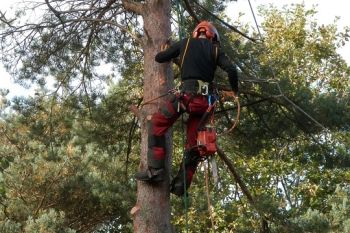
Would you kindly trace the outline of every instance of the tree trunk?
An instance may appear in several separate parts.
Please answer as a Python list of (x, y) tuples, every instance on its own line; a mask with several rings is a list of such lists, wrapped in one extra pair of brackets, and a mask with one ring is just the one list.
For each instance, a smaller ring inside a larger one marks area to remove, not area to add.
[[(160, 49), (160, 45), (164, 44), (171, 34), (170, 15), (170, 10), (171, 6), (169, 0), (150, 0), (145, 3), (143, 10), (144, 30), (145, 41), (144, 46), (144, 100), (146, 101), (165, 93), (173, 86), (173, 75), (169, 64), (160, 64), (156, 63), (154, 58), (156, 54)], [(172, 153), (171, 144), (172, 138), (170, 132), (166, 135), (167, 152), (166, 167), (166, 180), (158, 185), (152, 185), (142, 182), (138, 182), (137, 198), (137, 202), (132, 212), (134, 219), (134, 233), (172, 233), (172, 228), (170, 221), (169, 179), (170, 163)], [(141, 121), (141, 156), (140, 169), (144, 171), (147, 167), (147, 151), (148, 147), (147, 136), (147, 119), (143, 118)], [(143, 110), (148, 116), (157, 111), (160, 105), (164, 100), (163, 98), (144, 106)]]

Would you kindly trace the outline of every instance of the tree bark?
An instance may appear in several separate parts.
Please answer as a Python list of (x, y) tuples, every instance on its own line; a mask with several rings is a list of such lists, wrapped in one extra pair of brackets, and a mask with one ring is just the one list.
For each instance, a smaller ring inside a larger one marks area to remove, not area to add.
[[(164, 44), (171, 34), (170, 13), (171, 4), (169, 0), (149, 0), (143, 5), (144, 37), (144, 100), (146, 101), (165, 93), (173, 86), (173, 75), (169, 64), (160, 64), (156, 63), (154, 58), (156, 54), (160, 49), (160, 45)], [(172, 140), (171, 133), (166, 134), (167, 154), (167, 159), (165, 168), (166, 172), (166, 180), (157, 185), (152, 185), (142, 182), (138, 182), (137, 189), (137, 201), (136, 206), (132, 209), (132, 213), (134, 222), (134, 233), (172, 233), (172, 228), (170, 221), (169, 178), (170, 162), (172, 155), (172, 151), (170, 143)], [(141, 154), (140, 169), (144, 171), (147, 167), (147, 152), (148, 148), (147, 133), (147, 119), (153, 113), (157, 111), (164, 98), (144, 106), (142, 110), (148, 116), (142, 116), (141, 123)]]

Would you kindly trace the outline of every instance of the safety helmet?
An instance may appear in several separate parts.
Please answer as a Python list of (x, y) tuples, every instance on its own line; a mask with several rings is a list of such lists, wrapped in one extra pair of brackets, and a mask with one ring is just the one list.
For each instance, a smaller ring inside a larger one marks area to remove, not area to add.
[(194, 39), (195, 38), (198, 38), (202, 32), (204, 32), (207, 39), (219, 42), (220, 40), (218, 32), (216, 28), (210, 22), (206, 21), (201, 21), (195, 28), (192, 35)]

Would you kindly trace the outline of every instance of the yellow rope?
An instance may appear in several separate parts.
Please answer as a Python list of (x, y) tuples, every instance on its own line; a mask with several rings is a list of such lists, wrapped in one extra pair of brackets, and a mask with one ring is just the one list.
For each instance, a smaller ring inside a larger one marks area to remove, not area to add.
[(186, 44), (184, 52), (182, 57), (181, 62), (180, 68), (182, 68), (182, 67), (186, 53), (187, 53), (188, 46), (189, 44), (190, 38), (188, 38)]

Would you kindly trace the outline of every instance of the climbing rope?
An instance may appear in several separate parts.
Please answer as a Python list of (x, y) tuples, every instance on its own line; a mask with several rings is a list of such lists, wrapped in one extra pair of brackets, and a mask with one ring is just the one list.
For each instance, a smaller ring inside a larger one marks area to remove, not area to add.
[(184, 27), (183, 11), (181, 5), (180, 1), (178, 0), (176, 0), (176, 7), (178, 22), (178, 28), (179, 40), (183, 39), (185, 34)]
[(250, 0), (248, 0), (250, 8), (251, 11), (254, 19), (255, 24), (259, 34), (261, 41), (263, 39), (261, 35), (262, 35), (259, 28), (257, 21), (257, 18), (256, 17), (251, 3)]
[(151, 99), (144, 102), (140, 105), (141, 107), (145, 105), (150, 104), (156, 100), (157, 100), (166, 96), (170, 94), (172, 94), (176, 93), (177, 90), (174, 88), (172, 89), (170, 89), (167, 93), (163, 94)]
[[(187, 189), (186, 168), (185, 163), (186, 159), (185, 148), (185, 140), (184, 136), (185, 132), (184, 125), (184, 118), (182, 113), (181, 119), (182, 123), (181, 122), (182, 128), (182, 142), (183, 146), (182, 147), (183, 151), (182, 165), (183, 173), (184, 193), (183, 197), (185, 213), (185, 232), (188, 233), (189, 228), (188, 211), (188, 198)], [(176, 8), (178, 20), (178, 28), (179, 40), (181, 40), (185, 37), (184, 21), (182, 9), (180, 2), (180, 0), (176, 0)], [(186, 51), (189, 42), (189, 38), (186, 45)], [(184, 57), (182, 57), (180, 68), (182, 64)], [(185, 51), (184, 56), (186, 53)]]
[[(232, 126), (230, 128), (223, 132), (217, 135), (218, 136), (222, 136), (231, 132), (236, 128), (239, 122), (240, 116), (240, 112), (241, 110), (239, 98), (235, 96), (232, 96), (233, 99), (237, 106), (237, 111), (236, 116), (234, 120), (232, 120)], [(231, 95), (227, 94), (227, 92), (225, 91), (223, 91), (221, 92), (223, 96), (222, 97), (223, 100), (228, 97), (231, 97)]]
[(222, 24), (229, 28), (230, 29), (244, 37), (249, 40), (253, 42), (257, 42), (255, 41), (257, 40), (247, 35), (239, 30), (235, 27), (229, 24), (221, 19), (206, 8), (197, 2), (198, 1), (192, 0), (195, 4), (208, 14), (213, 17)]
[(211, 222), (212, 228), (213, 230), (215, 226), (215, 224), (213, 212), (213, 208), (211, 204), (210, 197), (209, 180), (209, 172), (210, 168), (209, 163), (209, 159), (207, 159), (207, 168), (205, 170), (205, 178), (206, 190), (207, 200), (208, 210)]
[(186, 175), (186, 168), (185, 163), (186, 159), (185, 156), (185, 151), (184, 147), (185, 143), (185, 139), (184, 118), (182, 113), (181, 119), (182, 123), (181, 122), (182, 128), (182, 140), (183, 148), (182, 146), (183, 151), (182, 151), (183, 156), (182, 163), (183, 174), (184, 190), (183, 202), (184, 200), (185, 217), (186, 233), (188, 233), (189, 228), (188, 219), (188, 199), (187, 192)]

